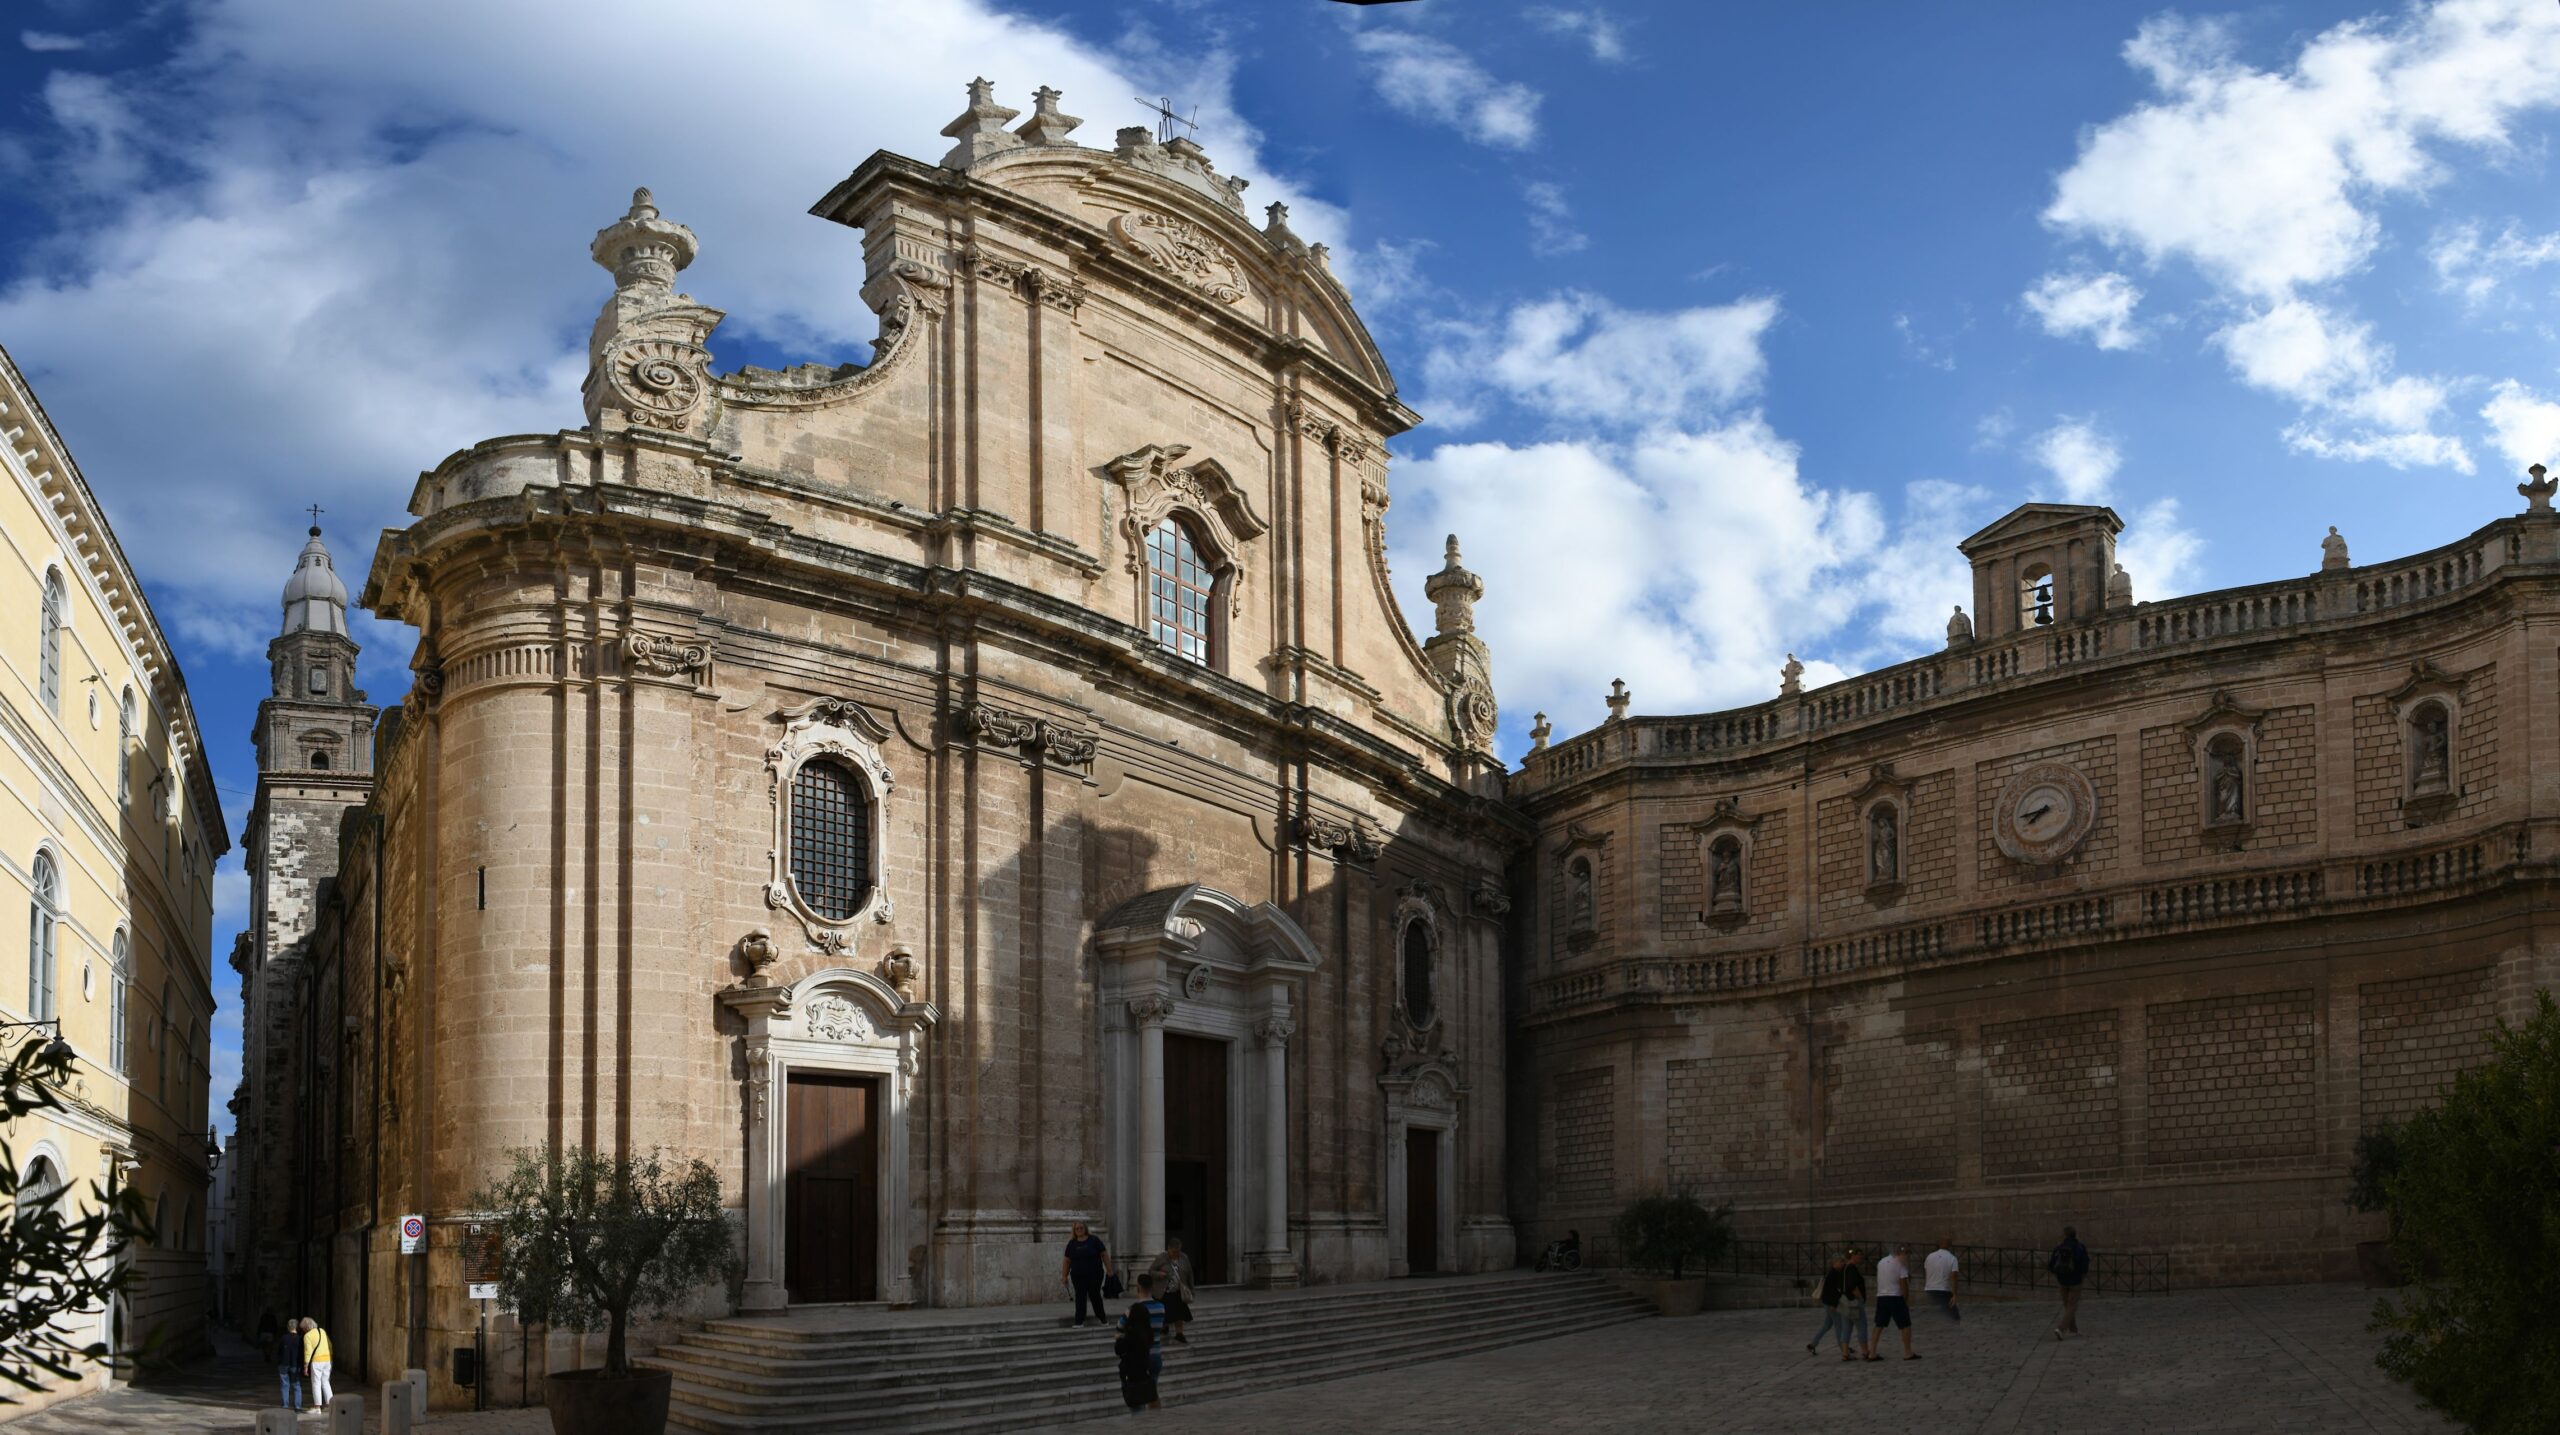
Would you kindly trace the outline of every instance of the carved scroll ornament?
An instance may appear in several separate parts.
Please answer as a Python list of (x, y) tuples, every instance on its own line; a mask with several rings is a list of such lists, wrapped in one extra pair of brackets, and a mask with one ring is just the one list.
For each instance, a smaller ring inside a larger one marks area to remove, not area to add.
[(1199, 226), (1181, 218), (1145, 210), (1133, 210), (1112, 219), (1109, 228), (1114, 237), (1139, 254), (1152, 268), (1222, 304), (1233, 304), (1248, 292), (1244, 269), (1231, 252)]

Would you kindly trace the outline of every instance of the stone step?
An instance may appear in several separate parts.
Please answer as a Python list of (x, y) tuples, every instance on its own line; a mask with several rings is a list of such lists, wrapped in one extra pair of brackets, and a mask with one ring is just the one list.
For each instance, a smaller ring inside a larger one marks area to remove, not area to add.
[[(721, 1350), (750, 1358), (767, 1368), (777, 1360), (907, 1361), (924, 1358), (956, 1360), (989, 1351), (1019, 1352), (1027, 1344), (1054, 1340), (1061, 1349), (1098, 1337), (1090, 1327), (1079, 1331), (1064, 1317), (1053, 1316), (1021, 1321), (983, 1322), (908, 1330), (797, 1332), (794, 1340), (773, 1340), (776, 1328), (715, 1321), (668, 1346), (699, 1355)], [(1554, 1280), (1468, 1284), (1397, 1295), (1364, 1295), (1339, 1301), (1259, 1299), (1249, 1303), (1203, 1305), (1198, 1325), (1206, 1332), (1246, 1320), (1258, 1331), (1285, 1332), (1351, 1319), (1390, 1319), (1426, 1312), (1458, 1312), (1490, 1306), (1519, 1309), (1552, 1300), (1585, 1299), (1599, 1284), (1558, 1278)]]
[[(796, 1340), (774, 1340), (787, 1326), (720, 1320), (661, 1350), (651, 1361), (676, 1373), (672, 1422), (679, 1429), (741, 1435), (745, 1432), (1000, 1431), (1122, 1412), (1108, 1337), (1094, 1330), (1074, 1330), (1052, 1315), (870, 1329), (799, 1329)], [(1212, 1304), (1189, 1344), (1170, 1347), (1166, 1379), (1183, 1404), (1383, 1370), (1647, 1317), (1651, 1304), (1591, 1276), (1520, 1275), (1326, 1288)]]
[[(806, 1400), (916, 1389), (993, 1391), (1069, 1378), (1109, 1361), (1110, 1339), (1088, 1328), (1075, 1339), (1016, 1351), (973, 1351), (955, 1360), (830, 1361), (755, 1359), (738, 1352), (705, 1352), (680, 1345), (661, 1349), (647, 1363), (676, 1371), (682, 1379), (705, 1390), (763, 1393), (779, 1389)], [(1202, 1327), (1189, 1346), (1172, 1346), (1173, 1357), (1249, 1364), (1268, 1351), (1295, 1353), (1433, 1339), (1523, 1323), (1550, 1329), (1576, 1329), (1596, 1318), (1644, 1308), (1604, 1289), (1560, 1299), (1421, 1310), (1387, 1319), (1364, 1319), (1350, 1336), (1331, 1336), (1330, 1328), (1266, 1330), (1260, 1323), (1219, 1332)]]
[[(963, 1391), (937, 1400), (877, 1399), (872, 1409), (823, 1409), (785, 1398), (755, 1398), (699, 1403), (699, 1391), (679, 1376), (670, 1422), (679, 1428), (728, 1435), (752, 1431), (808, 1432), (895, 1430), (920, 1435), (960, 1435), (964, 1432), (994, 1432), (1124, 1413), (1107, 1351), (1097, 1350), (1088, 1375), (1070, 1384), (1044, 1380), (1036, 1390), (987, 1396)], [(1390, 1342), (1352, 1338), (1340, 1349), (1270, 1351), (1257, 1359), (1231, 1348), (1193, 1364), (1190, 1351), (1176, 1346), (1165, 1376), (1173, 1400), (1183, 1405), (1405, 1367), (1429, 1361), (1548, 1338), (1563, 1332), (1560, 1327), (1529, 1320), (1475, 1323), (1468, 1328)], [(1630, 1297), (1584, 1317), (1573, 1329), (1591, 1329), (1650, 1317), (1650, 1304)]]

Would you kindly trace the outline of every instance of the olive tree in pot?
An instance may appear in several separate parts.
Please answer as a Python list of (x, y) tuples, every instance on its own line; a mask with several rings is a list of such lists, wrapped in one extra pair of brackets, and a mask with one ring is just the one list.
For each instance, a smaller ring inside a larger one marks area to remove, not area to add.
[(1710, 1208), (1686, 1187), (1675, 1191), (1642, 1197), (1627, 1205), (1614, 1219), (1612, 1231), (1622, 1261), (1630, 1267), (1658, 1273), (1651, 1290), (1659, 1312), (1666, 1316), (1694, 1315), (1704, 1308), (1707, 1267), (1725, 1252), (1732, 1239), (1730, 1204)]
[(498, 1300), (526, 1324), (587, 1332), (601, 1325), (608, 1331), (603, 1365), (599, 1369), (553, 1372), (545, 1378), (545, 1400), (555, 1435), (663, 1435), (669, 1415), (671, 1376), (665, 1371), (633, 1369), (627, 1353), (627, 1326), (634, 1310), (660, 1315), (695, 1295), (706, 1283), (732, 1281), (739, 1265), (715, 1170), (698, 1158), (676, 1166), (656, 1150), (640, 1156), (608, 1156), (583, 1147), (546, 1147), (513, 1149), (511, 1170), (473, 1200), (494, 1221), (502, 1258)]

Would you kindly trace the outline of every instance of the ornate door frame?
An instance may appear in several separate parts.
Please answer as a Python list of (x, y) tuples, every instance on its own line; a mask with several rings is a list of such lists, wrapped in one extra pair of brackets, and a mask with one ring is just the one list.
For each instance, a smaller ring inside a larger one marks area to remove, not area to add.
[(909, 1120), (922, 1040), (940, 1016), (932, 1003), (906, 1000), (886, 982), (869, 972), (833, 967), (781, 987), (755, 975), (719, 993), (720, 1003), (741, 1016), (747, 1029), (738, 1040), (747, 1134), (743, 1182), (747, 1253), (740, 1313), (773, 1312), (788, 1308), (784, 1263), (788, 1145), (786, 1132), (788, 1081), (794, 1071), (878, 1075), (882, 1092), (877, 1266), (881, 1297), (892, 1305), (914, 1304), (916, 1294), (906, 1255), (915, 1242), (910, 1187)]
[(1409, 1188), (1408, 1131), (1420, 1130), (1438, 1132), (1436, 1248), (1438, 1271), (1443, 1274), (1457, 1272), (1457, 1161), (1456, 1138), (1460, 1114), (1455, 1084), (1438, 1063), (1381, 1077), (1387, 1100), (1384, 1170), (1389, 1271), (1391, 1278), (1408, 1276)]

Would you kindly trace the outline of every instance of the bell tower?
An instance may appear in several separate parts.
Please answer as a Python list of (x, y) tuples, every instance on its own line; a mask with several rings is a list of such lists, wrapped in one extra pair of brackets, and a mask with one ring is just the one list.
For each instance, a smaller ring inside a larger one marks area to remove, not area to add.
[(339, 815), (370, 796), (376, 709), (354, 685), (358, 647), (349, 633), (346, 589), (316, 523), (283, 590), (281, 632), (268, 644), (272, 693), (260, 704), (254, 735), (259, 772), (256, 796), (244, 844), (252, 885), (251, 940), (258, 965), (297, 943), (309, 928), (317, 885), (334, 873)]
[(1974, 573), (1974, 626), (1976, 639), (1986, 642), (2035, 628), (2074, 625), (2095, 621), (2111, 606), (2111, 584), (2116, 577), (2115, 538), (2124, 525), (2112, 509), (2104, 506), (2032, 503), (2021, 506), (1958, 544)]

